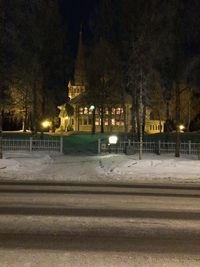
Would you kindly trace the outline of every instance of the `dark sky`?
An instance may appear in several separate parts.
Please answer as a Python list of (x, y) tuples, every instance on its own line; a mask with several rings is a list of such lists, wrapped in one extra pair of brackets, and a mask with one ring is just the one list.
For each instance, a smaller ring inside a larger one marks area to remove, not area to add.
[(83, 27), (83, 32), (88, 30), (87, 29), (87, 25), (89, 21), (89, 18), (98, 0), (59, 0), (60, 4), (61, 12), (63, 18), (63, 22), (65, 26), (66, 32), (66, 37), (71, 50), (73, 57), (76, 53), (77, 45), (79, 33), (81, 25), (82, 23)]

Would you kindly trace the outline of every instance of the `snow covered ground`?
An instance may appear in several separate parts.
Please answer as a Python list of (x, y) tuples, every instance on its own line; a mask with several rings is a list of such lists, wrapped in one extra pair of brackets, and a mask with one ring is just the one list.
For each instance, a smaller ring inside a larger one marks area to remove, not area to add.
[(129, 156), (121, 154), (112, 154), (93, 156), (74, 156), (43, 152), (12, 152), (8, 153), (4, 153), (3, 159), (0, 159), (0, 180), (38, 180), (63, 181), (68, 182), (72, 181), (77, 182), (120, 182), (124, 183), (139, 182), (180, 183), (200, 183), (200, 160), (198, 160), (197, 156), (183, 156), (179, 158), (175, 158), (174, 155), (166, 155), (144, 154), (142, 160), (138, 160), (138, 155), (131, 155)]

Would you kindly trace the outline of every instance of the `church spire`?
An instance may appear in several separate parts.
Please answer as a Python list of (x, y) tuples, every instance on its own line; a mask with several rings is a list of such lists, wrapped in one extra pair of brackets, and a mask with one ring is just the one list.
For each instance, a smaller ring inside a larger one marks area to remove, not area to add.
[(85, 65), (84, 48), (82, 38), (82, 24), (81, 27), (79, 35), (79, 39), (78, 50), (75, 64), (74, 81), (75, 85), (85, 85), (86, 80)]

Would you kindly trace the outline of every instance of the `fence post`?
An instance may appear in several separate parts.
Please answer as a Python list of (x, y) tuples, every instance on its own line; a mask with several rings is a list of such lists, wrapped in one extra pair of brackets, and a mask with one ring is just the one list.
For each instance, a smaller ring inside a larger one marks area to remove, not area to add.
[(102, 153), (101, 152), (101, 139), (98, 139), (98, 154)]
[(63, 136), (61, 136), (60, 139), (60, 153), (63, 153)]
[(32, 152), (33, 140), (32, 136), (31, 138), (30, 136), (30, 142), (29, 151)]
[(189, 140), (188, 145), (188, 153), (190, 156), (191, 152), (191, 140)]
[(157, 155), (160, 155), (160, 153), (161, 141), (159, 139), (157, 147), (157, 152), (156, 150)]

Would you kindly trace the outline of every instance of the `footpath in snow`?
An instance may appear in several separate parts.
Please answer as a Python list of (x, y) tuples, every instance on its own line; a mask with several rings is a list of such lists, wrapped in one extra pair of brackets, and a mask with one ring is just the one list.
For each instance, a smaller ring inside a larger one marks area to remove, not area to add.
[(12, 153), (4, 153), (3, 159), (0, 159), (0, 177), (1, 181), (23, 180), (32, 181), (30, 180), (44, 181), (83, 182), (96, 182), (100, 183), (111, 182), (132, 183), (139, 182), (177, 183), (191, 183), (200, 184), (200, 160), (198, 160), (197, 156), (183, 156), (179, 158), (175, 158), (174, 155), (166, 155), (144, 154), (142, 160), (138, 160), (138, 154), (129, 156), (121, 154), (112, 154), (93, 156), (69, 156), (54, 153), (38, 152), (29, 153), (27, 152), (14, 152)]

